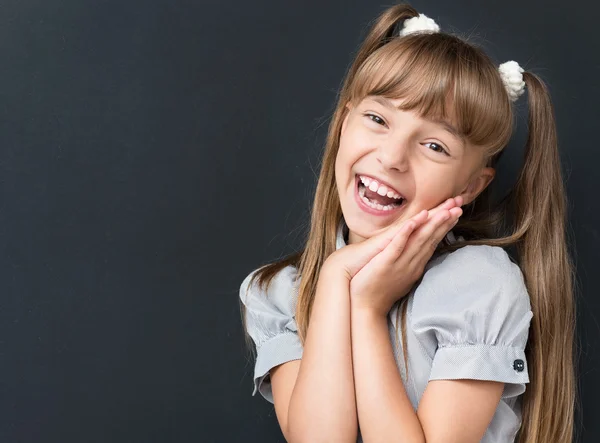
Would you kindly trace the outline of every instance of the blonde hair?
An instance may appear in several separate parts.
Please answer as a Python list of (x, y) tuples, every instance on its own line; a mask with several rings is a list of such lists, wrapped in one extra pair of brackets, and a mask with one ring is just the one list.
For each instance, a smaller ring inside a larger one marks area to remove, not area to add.
[[(463, 209), (463, 215), (452, 231), (465, 239), (451, 244), (445, 242), (435, 254), (450, 252), (467, 245), (487, 245), (516, 248), (517, 261), (524, 275), (533, 313), (526, 351), (530, 382), (523, 396), (521, 425), (518, 443), (564, 443), (572, 441), (574, 429), (574, 411), (577, 395), (575, 374), (574, 345), (575, 332), (574, 269), (568, 252), (566, 234), (566, 198), (561, 171), (553, 106), (546, 86), (537, 75), (524, 71), (523, 78), (526, 83), (529, 111), (524, 163), (515, 186), (500, 203), (492, 207), (489, 187)], [(423, 118), (451, 116), (470, 143), (484, 150), (487, 165), (494, 167), (511, 137), (515, 116), (496, 64), (476, 45), (448, 33), (420, 33), (397, 37), (397, 26), (407, 19), (419, 15), (409, 4), (398, 4), (387, 9), (375, 20), (344, 80), (329, 127), (322, 164), (312, 207), (310, 229), (304, 250), (262, 267), (252, 276), (264, 290), (278, 272), (289, 265), (296, 267), (301, 277), (295, 316), (300, 340), (304, 344), (319, 274), (324, 261), (336, 248), (336, 232), (342, 214), (334, 173), (334, 165), (339, 146), (341, 125), (348, 110), (346, 103), (357, 104), (369, 94), (403, 99), (403, 109), (417, 111)], [(402, 341), (406, 350), (406, 296), (400, 303)], [(252, 349), (252, 342), (246, 333), (247, 346)], [(245, 328), (244, 306), (242, 305), (242, 320)], [(510, 227), (507, 218), (514, 214)]]

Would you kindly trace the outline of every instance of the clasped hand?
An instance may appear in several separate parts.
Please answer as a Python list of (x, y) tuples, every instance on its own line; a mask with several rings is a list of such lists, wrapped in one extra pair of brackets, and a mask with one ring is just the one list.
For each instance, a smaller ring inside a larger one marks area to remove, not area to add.
[(439, 243), (457, 222), (462, 212), (462, 197), (458, 196), (447, 200), (432, 210), (424, 210), (407, 220), (390, 225), (382, 232), (357, 244), (350, 244), (336, 251), (327, 258), (325, 266), (334, 267), (348, 278), (350, 286), (351, 308), (370, 311), (375, 314), (385, 316), (396, 301), (407, 295), (414, 284), (423, 274), (425, 266), (435, 251)]

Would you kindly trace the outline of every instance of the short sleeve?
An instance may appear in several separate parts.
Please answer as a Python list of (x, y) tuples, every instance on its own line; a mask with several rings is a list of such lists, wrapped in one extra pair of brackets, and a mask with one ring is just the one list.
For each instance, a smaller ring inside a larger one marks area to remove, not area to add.
[(450, 379), (473, 379), (505, 382), (502, 398), (514, 397), (523, 393), (529, 380), (529, 374), (525, 352), (532, 313), (528, 294), (522, 273), (518, 265), (512, 262), (506, 251), (500, 247), (484, 245), (469, 245), (443, 256), (424, 274), (421, 282), (415, 291), (411, 315), (411, 324), (419, 340), (438, 342), (433, 359), (429, 380)]
[(254, 271), (245, 278), (240, 287), (240, 298), (246, 309), (246, 328), (256, 347), (256, 358), (253, 379), (254, 383), (253, 396), (258, 392), (269, 402), (274, 403), (269, 371), (276, 366), (289, 361), (301, 359), (304, 350), (298, 335), (295, 317), (295, 310), (297, 299), (297, 289), (295, 284), (296, 268), (290, 265), (283, 269), (274, 277), (266, 291), (259, 289), (256, 281), (249, 287), (249, 283)]

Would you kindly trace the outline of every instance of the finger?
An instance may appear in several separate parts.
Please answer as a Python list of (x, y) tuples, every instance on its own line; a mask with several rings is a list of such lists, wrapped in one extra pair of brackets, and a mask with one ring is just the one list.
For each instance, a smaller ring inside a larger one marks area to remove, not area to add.
[[(443, 210), (449, 210), (458, 205), (455, 198), (450, 198), (445, 201), (436, 207), (430, 210), (429, 209), (429, 213), (428, 220), (432, 218), (433, 216)], [(461, 201), (462, 203), (462, 197), (460, 197)]]
[(400, 232), (406, 227), (407, 223), (412, 221), (413, 225), (413, 229), (420, 225), (427, 220), (427, 210), (422, 210), (422, 211), (410, 219), (392, 223), (392, 224), (385, 228), (383, 232), (371, 237), (363, 242), (363, 246), (376, 250), (376, 254), (382, 252), (396, 236)]
[(415, 228), (421, 225), (425, 222), (427, 221), (428, 217), (429, 211), (425, 210), (422, 210), (422, 211), (410, 218), (408, 221), (412, 221), (416, 223), (416, 224)]
[(353, 253), (342, 262), (343, 268), (349, 278), (353, 278), (361, 269), (373, 260), (378, 260), (381, 254), (386, 248), (393, 238), (388, 231), (383, 233), (373, 236), (357, 244), (348, 245), (347, 247), (353, 250)]
[(453, 199), (448, 199), (436, 207), (433, 208), (428, 211), (428, 215), (427, 220), (431, 220), (434, 216), (444, 210), (448, 210), (455, 206), (454, 201)]
[(409, 222), (413, 224), (412, 231), (415, 231), (428, 222), (429, 211), (423, 209), (422, 211), (413, 216), (412, 218), (398, 222), (389, 226), (387, 230), (381, 235), (385, 237), (386, 246), (396, 235), (396, 234), (403, 230)]
[(434, 238), (434, 234), (440, 226), (446, 224), (451, 217), (451, 213), (445, 209), (441, 209), (438, 213), (434, 214), (430, 220), (429, 220), (418, 229), (411, 238), (406, 253), (411, 261), (421, 260), (422, 256), (429, 254), (431, 256), (435, 249), (437, 239)]
[(382, 253), (384, 256), (384, 258), (390, 261), (395, 261), (404, 251), (406, 247), (407, 242), (414, 230), (419, 226), (418, 222), (412, 220), (408, 220), (402, 226), (396, 233), (396, 234)]
[(453, 208), (449, 211), (447, 220), (437, 220), (437, 223), (433, 223), (428, 230), (430, 237), (425, 239), (426, 243), (422, 246), (415, 257), (415, 260), (419, 260), (428, 261), (433, 253), (435, 251), (439, 244), (448, 233), (455, 225), (462, 214), (462, 208)]
[(398, 233), (409, 221), (413, 221), (418, 226), (427, 220), (427, 216), (428, 212), (427, 210), (423, 210), (407, 220), (396, 221), (386, 228), (384, 235), (390, 240), (395, 237), (396, 233)]

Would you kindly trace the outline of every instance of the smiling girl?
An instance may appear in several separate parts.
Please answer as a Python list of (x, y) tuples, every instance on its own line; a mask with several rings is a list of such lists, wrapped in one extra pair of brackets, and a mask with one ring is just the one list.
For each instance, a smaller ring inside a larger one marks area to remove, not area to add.
[[(565, 237), (565, 198), (551, 98), (542, 80), (512, 61), (498, 65), (480, 48), (456, 36), (441, 32), (433, 20), (404, 3), (386, 9), (373, 25), (345, 79), (329, 129), (305, 247), (300, 252), (251, 272), (239, 287), (244, 326), (256, 354), (253, 395), (258, 392), (273, 405), (285, 440), (295, 442), (559, 442), (572, 442), (575, 389), (573, 354), (575, 320), (571, 264)], [(513, 104), (528, 86), (529, 130), (524, 162), (514, 190), (501, 202), (492, 202), (489, 191), (499, 159), (513, 132)]]

